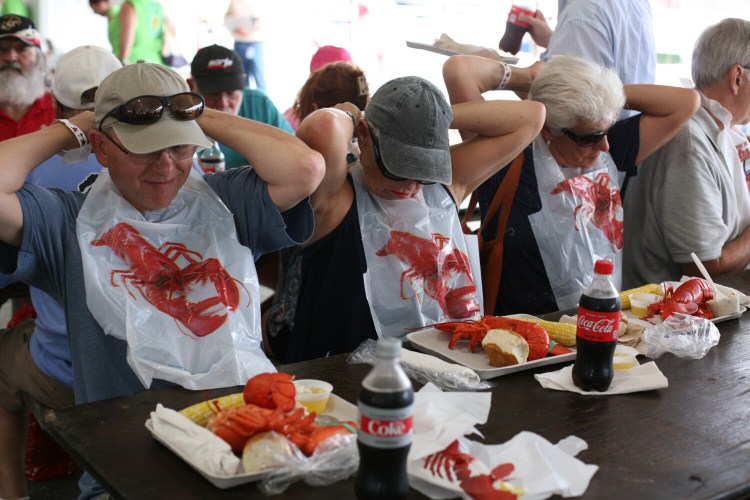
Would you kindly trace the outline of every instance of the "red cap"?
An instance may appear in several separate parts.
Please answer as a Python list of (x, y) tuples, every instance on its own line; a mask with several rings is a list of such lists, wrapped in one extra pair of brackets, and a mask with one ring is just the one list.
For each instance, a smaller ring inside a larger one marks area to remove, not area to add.
[(594, 271), (595, 273), (609, 275), (613, 274), (614, 270), (614, 263), (609, 260), (597, 260), (595, 264)]

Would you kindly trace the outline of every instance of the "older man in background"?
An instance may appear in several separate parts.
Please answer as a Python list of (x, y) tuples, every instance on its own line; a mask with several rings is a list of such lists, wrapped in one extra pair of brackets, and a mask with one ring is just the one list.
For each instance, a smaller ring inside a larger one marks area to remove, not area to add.
[[(188, 81), (192, 91), (203, 97), (207, 107), (271, 125), (293, 135), (294, 131), (282, 114), (267, 95), (258, 90), (245, 88), (246, 76), (240, 58), (233, 50), (217, 45), (200, 48), (191, 62), (191, 77)], [(225, 156), (225, 165), (227, 169), (248, 165), (248, 161), (240, 155), (224, 145), (219, 144)]]
[(46, 59), (41, 50), (41, 36), (30, 19), (15, 15), (0, 16), (0, 141), (35, 131), (52, 122), (54, 118), (53, 98), (48, 91), (45, 80), (46, 70)]
[(697, 40), (692, 57), (692, 74), (695, 85), (701, 96), (702, 106), (677, 135), (645, 162), (631, 183), (625, 199), (625, 217), (623, 287), (629, 288), (646, 283), (680, 279), (682, 275), (698, 276), (699, 272), (690, 255), (694, 252), (713, 276), (745, 269), (750, 263), (750, 195), (746, 181), (750, 144), (737, 126), (750, 122), (750, 21), (728, 18), (706, 29)]

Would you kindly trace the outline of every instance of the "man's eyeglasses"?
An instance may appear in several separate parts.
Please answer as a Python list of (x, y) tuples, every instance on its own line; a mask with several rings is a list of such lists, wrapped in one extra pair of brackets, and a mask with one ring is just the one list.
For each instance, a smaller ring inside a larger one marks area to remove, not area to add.
[(580, 135), (573, 132), (566, 128), (561, 128), (562, 132), (572, 140), (575, 142), (578, 147), (590, 147), (595, 145), (598, 143), (607, 135), (608, 131), (602, 131), (590, 134)]
[[(384, 164), (380, 151), (380, 147), (379, 140), (371, 127), (370, 128), (370, 134), (373, 144), (373, 148), (376, 165), (383, 176), (389, 179), (397, 181), (403, 181), (412, 180), (395, 175), (388, 171)], [(427, 185), (435, 184), (433, 183), (435, 182), (415, 180), (418, 184)]]
[(169, 108), (170, 112), (177, 120), (186, 121), (194, 120), (200, 117), (205, 107), (204, 99), (199, 95), (188, 91), (170, 96), (160, 96), (148, 95), (136, 97), (117, 107), (108, 112), (101, 120), (99, 130), (101, 130), (106, 119), (111, 117), (123, 123), (138, 125), (154, 124), (161, 119), (165, 108)]
[(155, 162), (160, 159), (162, 152), (166, 151), (168, 156), (174, 161), (180, 161), (188, 159), (192, 157), (197, 149), (196, 145), (180, 145), (149, 153), (141, 154), (130, 152), (108, 135), (103, 129), (99, 131), (121, 151), (130, 157), (133, 163), (143, 165)]

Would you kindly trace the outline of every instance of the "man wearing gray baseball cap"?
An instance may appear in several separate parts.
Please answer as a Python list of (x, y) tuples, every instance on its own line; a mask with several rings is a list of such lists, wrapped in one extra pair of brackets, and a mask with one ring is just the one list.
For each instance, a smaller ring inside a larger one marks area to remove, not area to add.
[[(302, 122), (296, 134), (309, 145), (322, 153), (326, 161), (326, 177), (311, 198), (317, 224), (312, 238), (301, 250), (302, 269), (293, 330), (288, 327), (266, 343), (274, 355), (286, 363), (354, 350), (364, 339), (385, 336), (402, 336), (412, 329), (454, 318), (463, 319), (479, 316), (479, 301), (456, 208), (479, 185), (520, 152), (542, 128), (544, 107), (527, 101), (477, 101), (451, 106), (437, 87), (423, 78), (411, 76), (394, 79), (382, 85), (373, 95), (363, 114), (350, 102), (315, 111)], [(449, 92), (454, 99), (455, 78), (469, 79), (484, 90), (493, 90), (511, 75), (499, 64), (495, 82), (475, 75), (453, 75), (447, 62), (444, 71)], [(449, 129), (458, 129), (474, 137), (451, 147)], [(358, 161), (349, 164), (347, 152), (352, 149), (361, 151)], [(354, 137), (359, 148), (349, 147)], [(336, 328), (331, 328), (331, 318), (335, 317)]]
[[(87, 112), (29, 135), (0, 143), (0, 270), (60, 298), (68, 323), (76, 403), (84, 403), (176, 384), (192, 389), (240, 385), (257, 372), (274, 370), (261, 348), (258, 281), (253, 262), (257, 255), (305, 241), (312, 233), (314, 219), (308, 199), (324, 175), (322, 156), (286, 132), (227, 113), (206, 109), (200, 96), (190, 93), (184, 78), (165, 66), (140, 62), (120, 68), (101, 82), (95, 98), (95, 113)], [(90, 143), (103, 170), (88, 194), (51, 190), (23, 183), (34, 167), (58, 151)], [(191, 167), (196, 148), (210, 145), (206, 133), (251, 159), (254, 167), (201, 176)], [(82, 479), (82, 497), (93, 496), (101, 490)]]

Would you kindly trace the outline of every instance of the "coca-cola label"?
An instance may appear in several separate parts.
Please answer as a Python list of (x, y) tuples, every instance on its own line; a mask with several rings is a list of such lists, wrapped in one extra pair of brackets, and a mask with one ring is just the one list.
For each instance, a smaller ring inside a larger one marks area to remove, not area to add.
[(518, 16), (522, 13), (530, 17), (534, 16), (535, 12), (515, 5), (513, 5), (509, 13), (508, 18), (508, 22), (517, 26), (527, 29), (529, 28), (529, 24), (520, 20)]
[(608, 342), (617, 341), (619, 334), (619, 328), (621, 315), (620, 311), (608, 312), (602, 312), (592, 311), (579, 307), (578, 312), (578, 319), (577, 323), (576, 336), (583, 339), (596, 342)]
[(413, 404), (406, 407), (391, 409), (376, 408), (359, 402), (359, 419), (358, 440), (366, 445), (377, 448), (399, 448), (410, 444), (412, 440), (413, 428)]

